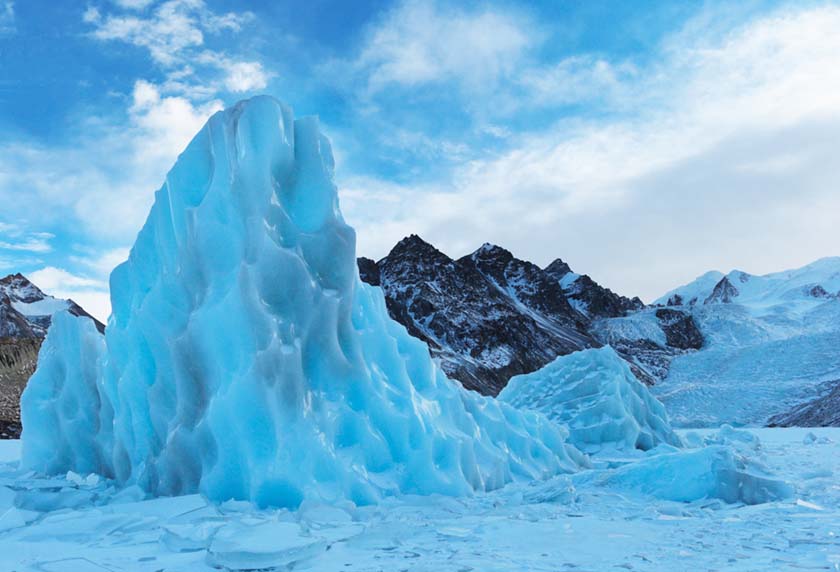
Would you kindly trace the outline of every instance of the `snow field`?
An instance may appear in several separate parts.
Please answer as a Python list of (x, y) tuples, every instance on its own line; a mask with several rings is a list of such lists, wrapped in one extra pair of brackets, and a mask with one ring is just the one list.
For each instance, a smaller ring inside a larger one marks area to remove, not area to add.
[[(248, 502), (213, 503), (198, 495), (150, 499), (138, 487), (116, 488), (113, 482), (74, 475), (43, 479), (17, 467), (17, 442), (0, 441), (0, 518), (0, 569), (22, 572), (83, 572), (109, 570), (188, 572), (261, 569), (265, 570), (448, 571), (470, 570), (493, 571), (633, 570), (637, 572), (687, 569), (740, 571), (835, 570), (840, 566), (840, 541), (836, 527), (840, 517), (840, 491), (835, 485), (840, 465), (840, 429), (763, 429), (746, 432), (725, 430), (681, 432), (684, 442), (694, 445), (729, 446), (757, 457), (790, 485), (792, 496), (754, 506), (707, 496), (686, 502), (660, 498), (652, 488), (638, 490), (622, 476), (645, 461), (627, 460), (615, 468), (604, 466), (572, 476), (561, 475), (545, 481), (513, 483), (494, 492), (462, 498), (406, 495), (384, 499), (380, 504), (361, 507), (346, 502), (333, 505), (304, 501), (297, 510), (260, 509)], [(664, 455), (643, 454), (653, 460)]]

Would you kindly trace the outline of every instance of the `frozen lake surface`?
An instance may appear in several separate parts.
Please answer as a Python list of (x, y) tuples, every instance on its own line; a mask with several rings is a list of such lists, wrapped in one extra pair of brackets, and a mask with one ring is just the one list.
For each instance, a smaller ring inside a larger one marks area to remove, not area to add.
[[(246, 503), (209, 504), (199, 495), (145, 500), (139, 489), (117, 491), (96, 477), (36, 478), (18, 471), (19, 442), (0, 441), (0, 570), (49, 572), (275, 570), (499, 571), (708, 570), (777, 571), (788, 570), (840, 570), (840, 429), (751, 429), (762, 443), (755, 453), (774, 474), (791, 484), (794, 494), (785, 500), (753, 505), (729, 504), (715, 498), (678, 503), (622, 485), (627, 479), (617, 478), (621, 465), (640, 462), (626, 459), (596, 460), (596, 469), (533, 484), (514, 484), (496, 492), (458, 499), (443, 497), (401, 497), (370, 507), (304, 505), (297, 511), (256, 509)], [(676, 488), (693, 486), (679, 472), (671, 476)], [(714, 433), (706, 429), (687, 438), (688, 442)]]

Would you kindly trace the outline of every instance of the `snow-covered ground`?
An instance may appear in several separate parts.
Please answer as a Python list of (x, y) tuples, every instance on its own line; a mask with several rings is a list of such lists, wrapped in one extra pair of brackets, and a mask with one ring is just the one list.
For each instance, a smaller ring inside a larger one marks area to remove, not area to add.
[[(840, 429), (758, 429), (749, 431), (760, 438), (760, 447), (741, 431), (733, 434), (778, 477), (792, 485), (793, 495), (784, 500), (753, 505), (729, 504), (713, 497), (686, 503), (661, 500), (665, 495), (632, 486), (646, 461), (627, 464), (620, 460), (595, 462), (600, 468), (539, 483), (510, 485), (496, 492), (467, 498), (429, 497), (394, 497), (372, 507), (304, 505), (297, 511), (258, 510), (246, 503), (210, 504), (198, 495), (143, 500), (141, 491), (131, 488), (118, 492), (95, 477), (37, 479), (18, 471), (19, 442), (0, 441), (0, 570), (46, 572), (272, 570), (415, 570), (443, 571), (682, 570), (840, 570)], [(650, 465), (659, 480), (659, 492), (689, 490), (698, 483), (688, 473)], [(714, 442), (714, 431), (680, 432), (687, 443)]]

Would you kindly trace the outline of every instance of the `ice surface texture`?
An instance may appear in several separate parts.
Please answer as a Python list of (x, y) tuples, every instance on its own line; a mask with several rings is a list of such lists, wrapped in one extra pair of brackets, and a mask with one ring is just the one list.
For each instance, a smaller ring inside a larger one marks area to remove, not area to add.
[[(340, 215), (330, 147), (315, 118), (294, 119), (290, 110), (271, 98), (259, 96), (213, 116), (189, 145), (165, 180), (127, 262), (111, 274), (112, 315), (107, 330), (104, 354), (93, 347), (83, 327), (64, 316), (53, 326), (24, 400), (24, 466), (43, 472), (96, 472), (161, 496), (199, 491), (216, 500), (247, 499), (262, 505), (297, 506), (303, 499), (348, 500), (364, 505), (393, 492), (458, 495), (496, 488), (516, 478), (533, 479), (576, 469), (586, 459), (565, 441), (566, 433), (542, 416), (469, 393), (444, 377), (430, 359), (425, 345), (388, 318), (380, 290), (360, 284), (355, 261), (355, 234)], [(67, 447), (73, 439), (86, 445)]]
[(100, 373), (101, 360), (105, 352), (105, 341), (91, 320), (74, 316), (67, 311), (60, 311), (53, 316), (52, 325), (40, 350), (37, 369), (30, 379), (21, 399), (21, 411), (29, 430), (25, 444), (26, 456), (33, 461), (31, 466), (44, 473), (50, 474), (66, 472), (71, 469), (83, 474), (98, 472), (106, 461), (107, 450), (112, 441), (109, 422), (111, 411), (107, 399), (103, 400)]
[(553, 420), (568, 426), (570, 433), (570, 441), (582, 450), (595, 453), (605, 448), (648, 450), (660, 444), (680, 445), (680, 439), (672, 430), (664, 407), (632, 373), (627, 363), (608, 345), (602, 348), (586, 350), (560, 357), (536, 372), (513, 377), (499, 396), (500, 400), (518, 407), (538, 410)]

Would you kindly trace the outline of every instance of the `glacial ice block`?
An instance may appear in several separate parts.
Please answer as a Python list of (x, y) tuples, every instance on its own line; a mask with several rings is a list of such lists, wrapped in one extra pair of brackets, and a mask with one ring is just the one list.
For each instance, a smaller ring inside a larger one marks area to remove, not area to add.
[[(69, 326), (58, 329), (24, 398), (23, 466), (48, 472), (97, 472), (122, 484), (135, 484), (155, 495), (177, 495), (199, 491), (216, 500), (245, 499), (264, 505), (296, 507), (303, 499), (371, 503), (385, 495), (404, 493), (461, 495), (502, 486), (515, 478), (532, 479), (575, 470), (587, 460), (565, 441), (567, 433), (538, 413), (526, 412), (467, 391), (445, 377), (430, 358), (426, 347), (388, 317), (381, 291), (360, 283), (355, 260), (355, 234), (339, 213), (331, 149), (315, 118), (294, 119), (289, 109), (270, 97), (257, 97), (215, 114), (187, 147), (167, 177), (127, 260), (111, 274), (112, 312), (102, 355), (75, 350), (85, 332)], [(58, 457), (51, 450), (75, 439), (101, 443), (103, 454), (94, 457), (73, 447)], [(79, 413), (92, 422), (76, 424), (69, 435), (62, 404), (77, 394)]]
[(604, 449), (637, 449), (648, 450), (660, 444), (681, 445), (680, 439), (672, 430), (664, 407), (633, 374), (628, 365), (609, 345), (602, 348), (584, 350), (560, 357), (535, 372), (513, 377), (497, 399), (518, 407), (541, 412), (553, 420), (568, 427), (571, 442), (585, 452), (596, 453)]
[(109, 456), (111, 444), (109, 402), (102, 399), (100, 368), (105, 349), (105, 342), (92, 320), (75, 316), (64, 310), (53, 315), (51, 326), (40, 349), (37, 368), (21, 398), (22, 423), (31, 428), (23, 442), (23, 454), (28, 460), (28, 468), (47, 474), (64, 473), (71, 469), (85, 475), (99, 471)]

